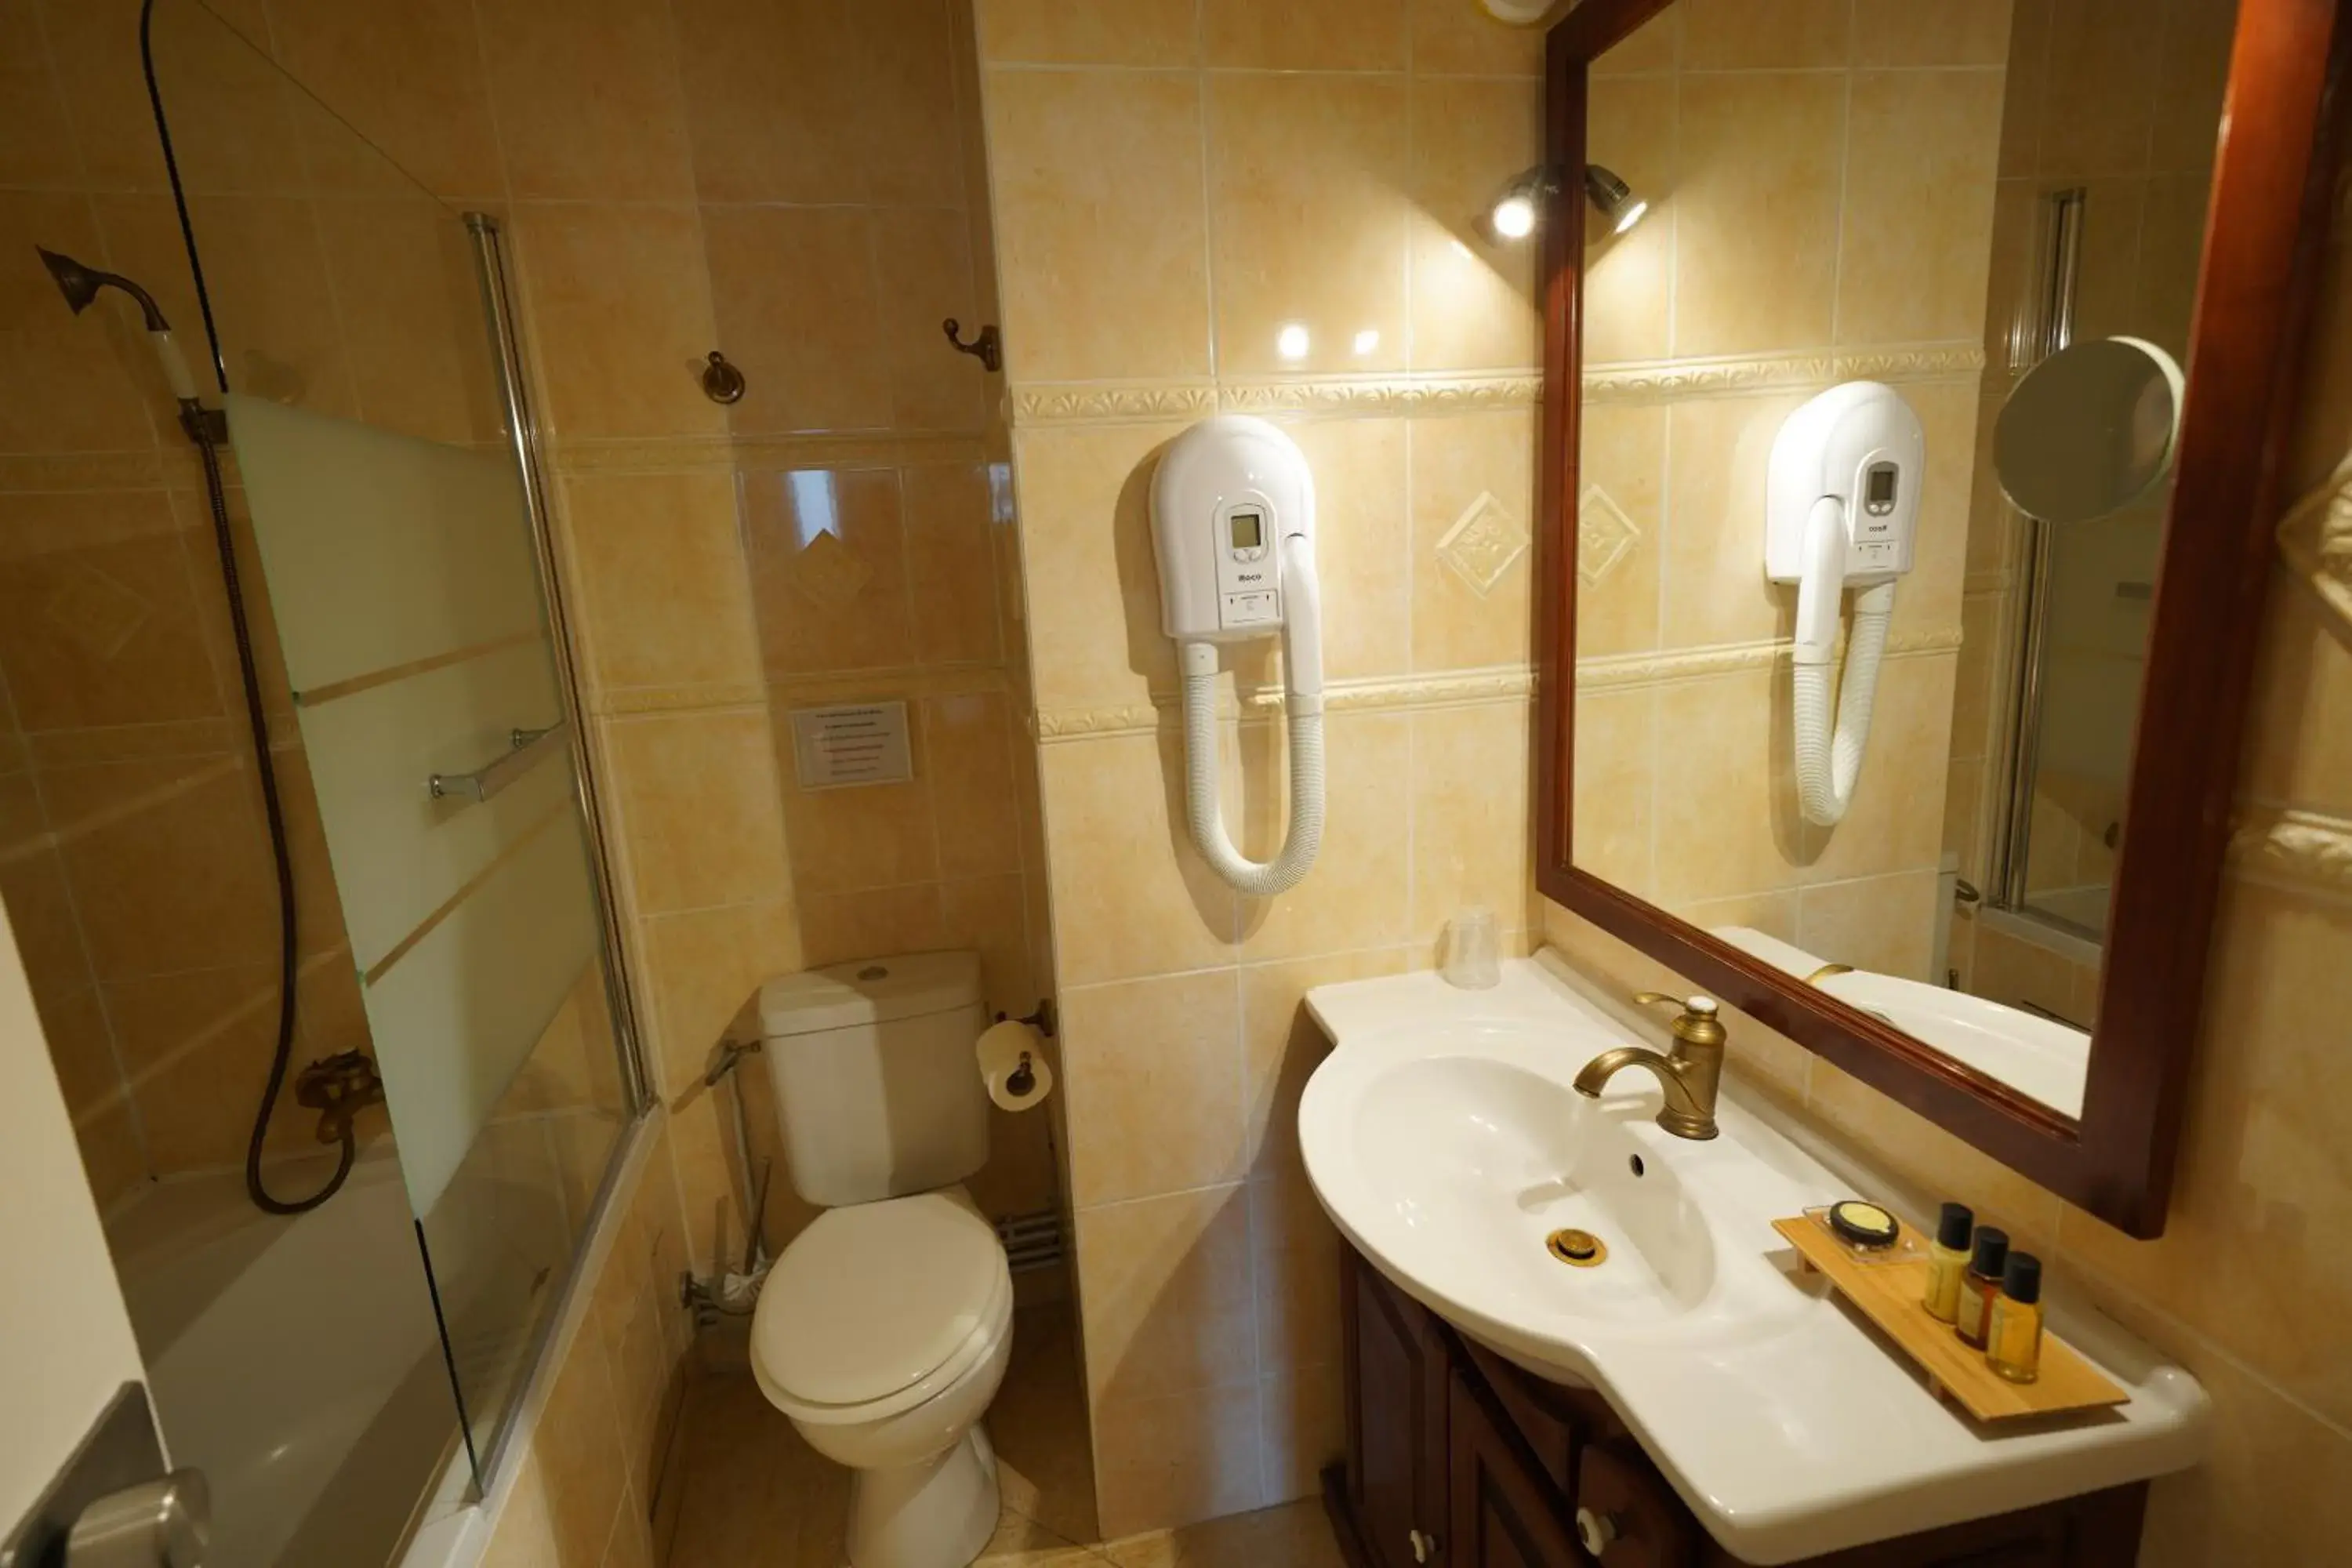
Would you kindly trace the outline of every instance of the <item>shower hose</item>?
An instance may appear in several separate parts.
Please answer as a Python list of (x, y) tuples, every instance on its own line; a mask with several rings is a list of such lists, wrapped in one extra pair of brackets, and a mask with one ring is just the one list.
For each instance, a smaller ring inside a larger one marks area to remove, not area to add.
[[(320, 1207), (343, 1187), (356, 1158), (356, 1135), (349, 1118), (343, 1121), (337, 1169), (320, 1190), (293, 1201), (276, 1198), (263, 1182), (261, 1163), (268, 1130), (290, 1066), (297, 1016), (298, 939), (295, 882), (278, 784), (270, 751), (267, 721), (220, 465), (218, 415), (205, 409), (197, 400), (184, 363), (175, 379), (183, 428), (199, 450), (240, 671), (244, 698), (274, 862), (279, 915), (278, 1016), (271, 1066), (247, 1143), (244, 1174), (249, 1200), (265, 1214), (296, 1215)], [(194, 261), (194, 236), (181, 187), (176, 154), (155, 66), (152, 34), (155, 0), (142, 0), (138, 35), (148, 100), (179, 213), (181, 228)], [(218, 346), (201, 266), (195, 266), (194, 281), (218, 364)], [(163, 323), (151, 296), (134, 288), (155, 331)]]
[(200, 453), (237, 655), (245, 701), (275, 868), (279, 915), (278, 1016), (272, 1062), (247, 1144), (245, 1167), (247, 1192), (255, 1205), (268, 1214), (288, 1215), (312, 1211), (331, 1198), (346, 1182), (356, 1158), (356, 1134), (349, 1119), (343, 1121), (337, 1168), (323, 1187), (307, 1197), (287, 1201), (271, 1194), (264, 1182), (261, 1164), (268, 1127), (289, 1069), (296, 1026), (299, 942), (295, 883), (280, 792), (270, 749), (268, 724), (215, 439), (205, 411), (193, 407), (184, 410), (185, 423)]

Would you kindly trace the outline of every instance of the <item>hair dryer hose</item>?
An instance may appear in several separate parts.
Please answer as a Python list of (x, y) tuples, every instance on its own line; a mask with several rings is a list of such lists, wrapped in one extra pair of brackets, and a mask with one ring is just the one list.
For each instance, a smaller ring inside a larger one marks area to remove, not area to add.
[(1895, 595), (1894, 584), (1885, 583), (1858, 594), (1832, 728), (1828, 663), (1799, 661), (1794, 668), (1793, 707), (1795, 763), (1801, 815), (1807, 821), (1822, 826), (1836, 826), (1849, 809), (1866, 748), (1877, 682)]
[[(1186, 645), (1187, 668), (1182, 685), (1182, 710), (1185, 740), (1187, 820), (1192, 840), (1206, 861), (1222, 879), (1249, 897), (1271, 897), (1295, 887), (1309, 870), (1318, 850), (1324, 818), (1324, 740), (1322, 713), (1292, 711), (1288, 720), (1290, 792), (1289, 825), (1284, 845), (1272, 862), (1260, 863), (1247, 859), (1233, 846), (1223, 821), (1220, 801), (1214, 654), (1210, 645)], [(1191, 652), (1196, 647), (1209, 651), (1205, 672), (1194, 672)]]

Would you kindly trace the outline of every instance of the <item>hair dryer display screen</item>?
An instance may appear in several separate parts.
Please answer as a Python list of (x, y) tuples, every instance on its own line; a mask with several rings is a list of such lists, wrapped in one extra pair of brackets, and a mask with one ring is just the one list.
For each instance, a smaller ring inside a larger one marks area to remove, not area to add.
[(1236, 511), (1230, 515), (1231, 544), (1235, 551), (1250, 551), (1259, 549), (1264, 543), (1263, 514), (1255, 511)]
[(1882, 463), (1872, 466), (1866, 472), (1865, 510), (1870, 516), (1884, 516), (1893, 511), (1896, 497), (1897, 469), (1894, 464)]

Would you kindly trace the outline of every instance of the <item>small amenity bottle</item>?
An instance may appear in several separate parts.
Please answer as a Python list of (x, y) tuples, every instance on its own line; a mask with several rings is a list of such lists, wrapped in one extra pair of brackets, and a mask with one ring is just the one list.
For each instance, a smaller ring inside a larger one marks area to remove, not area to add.
[(2020, 1252), (2007, 1257), (2001, 1288), (1990, 1305), (1986, 1356), (1994, 1372), (2014, 1383), (2030, 1383), (2037, 1379), (2044, 1310), (2040, 1300), (2042, 1267), (2036, 1256)]
[(1990, 1304), (1999, 1292), (2007, 1255), (2008, 1238), (2005, 1232), (1988, 1226), (1975, 1230), (1973, 1256), (1959, 1289), (1955, 1318), (1956, 1333), (1964, 1342), (1980, 1351), (1987, 1347)]
[(1931, 1317), (1949, 1324), (1955, 1321), (1962, 1282), (1969, 1263), (1969, 1248), (1974, 1227), (1971, 1209), (1955, 1201), (1942, 1204), (1937, 1232), (1931, 1247), (1922, 1302)]

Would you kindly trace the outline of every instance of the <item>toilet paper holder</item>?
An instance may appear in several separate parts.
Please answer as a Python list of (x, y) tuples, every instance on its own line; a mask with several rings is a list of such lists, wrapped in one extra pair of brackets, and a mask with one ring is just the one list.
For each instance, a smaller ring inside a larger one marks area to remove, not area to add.
[[(1034, 1087), (1035, 1080), (1032, 1064), (1032, 1052), (1023, 1051), (1014, 1070), (1005, 1079), (1005, 1088), (1015, 1095), (1027, 1095)], [(1036, 1029), (1041, 1036), (1050, 1039), (1056, 1034), (1053, 1004), (1050, 999), (1041, 999), (1035, 1010), (1016, 1021)], [(1008, 1022), (1008, 1016), (1000, 1012), (995, 1016), (995, 1023)]]
[(1015, 1021), (1034, 1027), (1047, 1039), (1056, 1037), (1055, 1014), (1052, 999), (1042, 999), (1034, 1012), (1016, 1020), (1010, 1020), (1007, 1014), (1000, 1012), (995, 1014), (993, 1022)]

